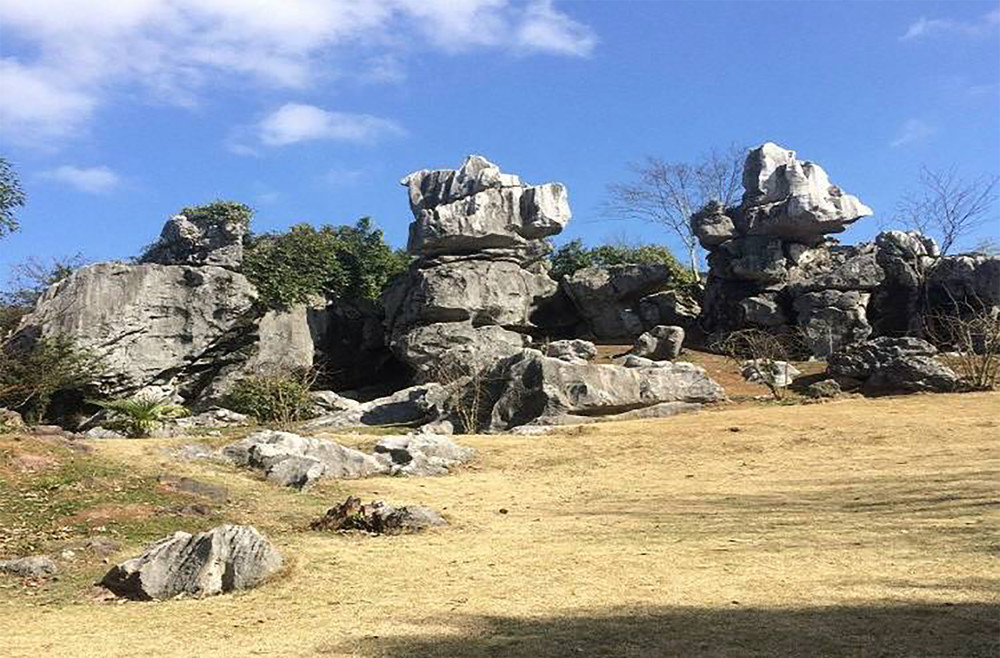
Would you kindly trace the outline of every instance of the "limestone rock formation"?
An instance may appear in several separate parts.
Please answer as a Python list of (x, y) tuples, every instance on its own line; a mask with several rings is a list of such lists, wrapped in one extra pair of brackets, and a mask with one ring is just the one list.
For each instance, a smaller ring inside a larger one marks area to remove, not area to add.
[(680, 354), (685, 335), (684, 329), (680, 327), (660, 325), (640, 335), (636, 340), (630, 353), (640, 357), (648, 358), (655, 361), (672, 361)]
[(25, 337), (69, 336), (80, 348), (89, 349), (102, 358), (106, 371), (96, 384), (107, 394), (118, 396), (134, 394), (145, 389), (197, 402), (216, 400), (232, 378), (263, 363), (279, 360), (289, 365), (311, 366), (314, 351), (304, 306), (285, 312), (270, 312), (261, 316), (256, 307), (257, 291), (243, 275), (217, 266), (100, 263), (83, 267), (45, 291), (34, 311), (23, 319), (19, 330)]
[(536, 350), (526, 349), (521, 353), (498, 363), (490, 377), (503, 383), (492, 410), (491, 427), (495, 430), (505, 430), (524, 424), (547, 424), (568, 416), (589, 417), (614, 414), (649, 407), (668, 402), (706, 403), (724, 400), (724, 390), (698, 366), (688, 363), (660, 362), (651, 367), (624, 367), (617, 365), (576, 364), (543, 355)]
[[(583, 268), (564, 278), (561, 283), (561, 288), (573, 303), (584, 323), (582, 331), (600, 339), (632, 338), (661, 322), (660, 307), (652, 297), (672, 284), (672, 273), (666, 265), (654, 264)], [(645, 315), (643, 309), (643, 300), (648, 300)]]
[(567, 339), (565, 340), (552, 341), (544, 346), (543, 353), (547, 356), (560, 359), (572, 363), (586, 363), (593, 360), (598, 354), (597, 347), (591, 342), (580, 339)]
[(165, 223), (158, 241), (148, 248), (141, 262), (168, 265), (210, 265), (234, 269), (239, 269), (243, 258), (243, 239), (248, 230), (248, 222), (244, 219), (232, 218), (220, 221), (213, 217), (179, 214), (172, 217)]
[(847, 377), (865, 382), (862, 390), (867, 393), (891, 392), (898, 391), (916, 392), (921, 391), (946, 392), (958, 390), (960, 382), (958, 375), (935, 358), (938, 349), (926, 341), (911, 337), (894, 338), (890, 337), (880, 337), (873, 340), (846, 345), (828, 358), (828, 371), (835, 376)]
[[(501, 173), (497, 166), (474, 154), (457, 170), (418, 171), (404, 178), (413, 216), (407, 250), (416, 258), (405, 277), (384, 295), (389, 344), (398, 357), (417, 371), (419, 378), (432, 379), (437, 375), (431, 372), (450, 353), (452, 363), (468, 370), (518, 350), (527, 342), (526, 336), (536, 329), (539, 312), (557, 293), (557, 285), (548, 275), (542, 260), (547, 250), (543, 239), (559, 233), (571, 217), (566, 189), (557, 182), (538, 186), (525, 185), (517, 176)], [(489, 352), (484, 358), (476, 355), (481, 351)]]
[(276, 573), (282, 566), (282, 557), (268, 540), (251, 526), (223, 525), (195, 535), (184, 532), (178, 532), (153, 544), (139, 556), (115, 566), (104, 577), (101, 584), (120, 596), (142, 600), (166, 599), (181, 595), (207, 596), (256, 587)]

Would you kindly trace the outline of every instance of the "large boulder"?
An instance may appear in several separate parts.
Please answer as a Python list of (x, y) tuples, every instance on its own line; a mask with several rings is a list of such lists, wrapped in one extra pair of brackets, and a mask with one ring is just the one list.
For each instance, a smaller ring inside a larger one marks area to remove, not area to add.
[(542, 351), (547, 356), (560, 359), (572, 363), (586, 363), (591, 361), (598, 356), (598, 352), (597, 347), (591, 342), (580, 339), (567, 339), (561, 340), (553, 341), (544, 345)]
[(603, 339), (634, 337), (643, 332), (644, 326), (640, 311), (640, 303), (642, 299), (654, 293), (662, 291), (672, 285), (673, 275), (669, 267), (661, 264), (646, 264), (583, 268), (564, 278), (561, 283), (562, 289), (574, 304), (590, 333), (595, 337)]
[(823, 235), (841, 232), (861, 217), (871, 215), (872, 211), (855, 197), (844, 193), (830, 181), (825, 171), (818, 165), (811, 162), (798, 160), (794, 151), (785, 149), (773, 143), (769, 142), (749, 152), (744, 166), (743, 177), (744, 195), (736, 223), (742, 234), (763, 235), (810, 244), (821, 240)]
[(59, 569), (56, 564), (50, 557), (43, 555), (35, 555), (7, 560), (0, 560), (0, 573), (22, 578), (40, 579), (55, 575)]
[(863, 392), (868, 393), (899, 392), (951, 392), (959, 389), (961, 385), (960, 377), (947, 366), (935, 358), (937, 351), (932, 345), (920, 339), (909, 337), (899, 338), (882, 337), (869, 341), (847, 345), (828, 359), (828, 371), (835, 376), (847, 377), (863, 381)]
[(240, 217), (235, 214), (222, 219), (206, 214), (191, 213), (190, 215), (180, 214), (171, 217), (165, 224), (158, 240), (148, 248), (140, 262), (167, 265), (210, 265), (235, 269), (240, 267), (243, 257), (243, 239), (248, 230), (248, 217)]
[(77, 346), (101, 356), (105, 369), (96, 383), (109, 395), (128, 395), (150, 387), (179, 395), (185, 400), (205, 402), (217, 398), (231, 378), (266, 361), (279, 360), (288, 365), (309, 366), (313, 361), (313, 348), (304, 309), (260, 314), (256, 305), (257, 291), (243, 275), (221, 267), (144, 264), (100, 263), (83, 267), (49, 288), (39, 300), (34, 311), (23, 319), (19, 331), (26, 338), (65, 336), (72, 338)]
[(584, 416), (589, 417), (614, 414), (670, 402), (707, 403), (725, 399), (722, 387), (708, 377), (703, 369), (693, 364), (661, 362), (649, 367), (628, 368), (609, 364), (577, 364), (546, 356), (535, 350), (528, 349), (499, 363), (491, 373), (491, 381), (501, 382), (493, 408), (490, 425), (493, 430), (506, 430), (524, 424), (543, 424), (568, 416)]
[(180, 595), (206, 596), (256, 587), (275, 574), (283, 564), (282, 557), (270, 542), (252, 526), (222, 525), (205, 532), (192, 535), (185, 532), (178, 532), (153, 544), (139, 556), (115, 566), (102, 579), (101, 584), (120, 596), (141, 600), (167, 599)]

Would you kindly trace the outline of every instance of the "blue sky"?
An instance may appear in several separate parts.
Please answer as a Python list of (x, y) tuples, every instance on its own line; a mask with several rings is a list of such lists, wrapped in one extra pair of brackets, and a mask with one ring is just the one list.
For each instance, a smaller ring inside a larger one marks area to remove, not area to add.
[[(774, 141), (823, 166), (835, 182), (887, 218), (921, 165), (956, 167), (962, 176), (1000, 175), (1000, 2), (646, 1), (371, 0), (0, 0), (0, 151), (18, 167), (29, 198), (20, 233), (0, 242), (0, 278), (12, 262), (81, 252), (92, 260), (130, 257), (155, 238), (166, 217), (186, 205), (222, 198), (246, 201), (257, 209), (256, 231), (276, 230), (297, 222), (342, 224), (371, 214), (395, 245), (403, 245), (411, 216), (399, 178), (415, 169), (458, 166), (467, 153), (481, 153), (530, 182), (562, 181), (568, 186), (575, 218), (559, 241), (580, 237), (592, 243), (621, 236), (647, 241), (672, 241), (659, 227), (606, 220), (599, 210), (608, 183), (627, 178), (627, 163), (648, 154), (671, 160), (691, 160), (713, 146)], [(866, 219), (842, 236), (845, 241), (869, 240), (879, 229), (877, 219)], [(995, 222), (980, 235), (1000, 233)]]

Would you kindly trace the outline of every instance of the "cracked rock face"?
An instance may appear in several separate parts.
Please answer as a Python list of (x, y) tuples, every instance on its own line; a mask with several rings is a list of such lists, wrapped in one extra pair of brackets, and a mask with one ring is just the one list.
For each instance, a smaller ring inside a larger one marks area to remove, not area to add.
[(401, 181), (407, 189), (413, 216), (407, 250), (416, 258), (408, 272), (385, 294), (387, 335), (394, 354), (417, 371), (418, 379), (433, 380), (442, 360), (467, 371), (525, 344), (528, 333), (539, 327), (542, 311), (558, 296), (558, 286), (548, 275), (542, 261), (548, 249), (543, 239), (559, 233), (571, 217), (566, 188), (557, 182), (534, 186), (523, 183), (518, 176), (502, 173), (498, 167), (481, 156), (471, 155), (458, 170), (415, 171)]
[(313, 343), (303, 307), (259, 316), (255, 306), (257, 292), (244, 275), (216, 266), (103, 263), (83, 267), (47, 290), (32, 313), (23, 319), (19, 330), (27, 337), (69, 336), (78, 347), (88, 349), (102, 357), (107, 372), (97, 384), (110, 396), (130, 395), (145, 389), (177, 396), (186, 401), (207, 401), (219, 397), (233, 377), (257, 364), (280, 359), (285, 365), (310, 366), (313, 360)]
[(862, 380), (864, 393), (907, 392), (949, 392), (959, 389), (960, 379), (955, 372), (935, 358), (938, 350), (928, 342), (912, 337), (893, 338), (881, 337), (874, 340), (847, 345), (828, 359), (828, 371), (833, 375)]
[(178, 532), (155, 543), (138, 556), (113, 567), (104, 577), (101, 584), (120, 596), (141, 600), (166, 599), (181, 595), (207, 596), (257, 587), (282, 567), (282, 557), (266, 538), (251, 526), (223, 525), (206, 532), (195, 534)]

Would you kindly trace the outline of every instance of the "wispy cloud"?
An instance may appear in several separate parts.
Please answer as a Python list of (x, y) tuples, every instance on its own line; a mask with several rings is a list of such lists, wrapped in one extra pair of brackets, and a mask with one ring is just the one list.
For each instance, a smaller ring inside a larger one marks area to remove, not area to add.
[(283, 146), (306, 141), (327, 140), (361, 143), (371, 143), (382, 137), (404, 134), (402, 127), (394, 121), (365, 114), (358, 114), (330, 111), (311, 105), (295, 103), (287, 103), (263, 119), (258, 126), (258, 136), (261, 143), (266, 146)]
[(220, 85), (259, 86), (306, 91), (322, 82), (358, 74), (372, 82), (395, 82), (406, 76), (402, 58), (427, 49), (459, 54), (486, 48), (516, 53), (580, 56), (591, 53), (597, 40), (591, 29), (559, 10), (551, 0), (255, 0), (251, 2), (227, 0), (49, 0), (33, 2), (0, 2), (0, 19), (7, 44), (16, 43), (24, 48), (0, 56), (0, 119), (5, 139), (32, 142), (67, 140), (85, 130), (113, 93), (125, 90), (130, 98), (184, 106), (196, 106), (206, 89)]
[(910, 41), (937, 36), (956, 35), (971, 37), (981, 37), (1000, 33), (1000, 7), (981, 16), (979, 20), (971, 21), (946, 18), (938, 18), (930, 19), (922, 17), (910, 24), (904, 33), (899, 37), (900, 41)]
[(357, 169), (337, 168), (335, 167), (328, 170), (322, 177), (323, 182), (334, 187), (340, 187), (350, 185), (359, 181), (365, 174), (364, 169)]
[(900, 128), (896, 137), (888, 144), (893, 148), (898, 148), (904, 146), (921, 142), (933, 135), (935, 131), (934, 127), (919, 119), (907, 119)]
[(119, 186), (121, 179), (116, 173), (106, 166), (83, 168), (70, 165), (64, 165), (42, 173), (42, 178), (66, 184), (81, 192), (91, 194), (105, 194)]

